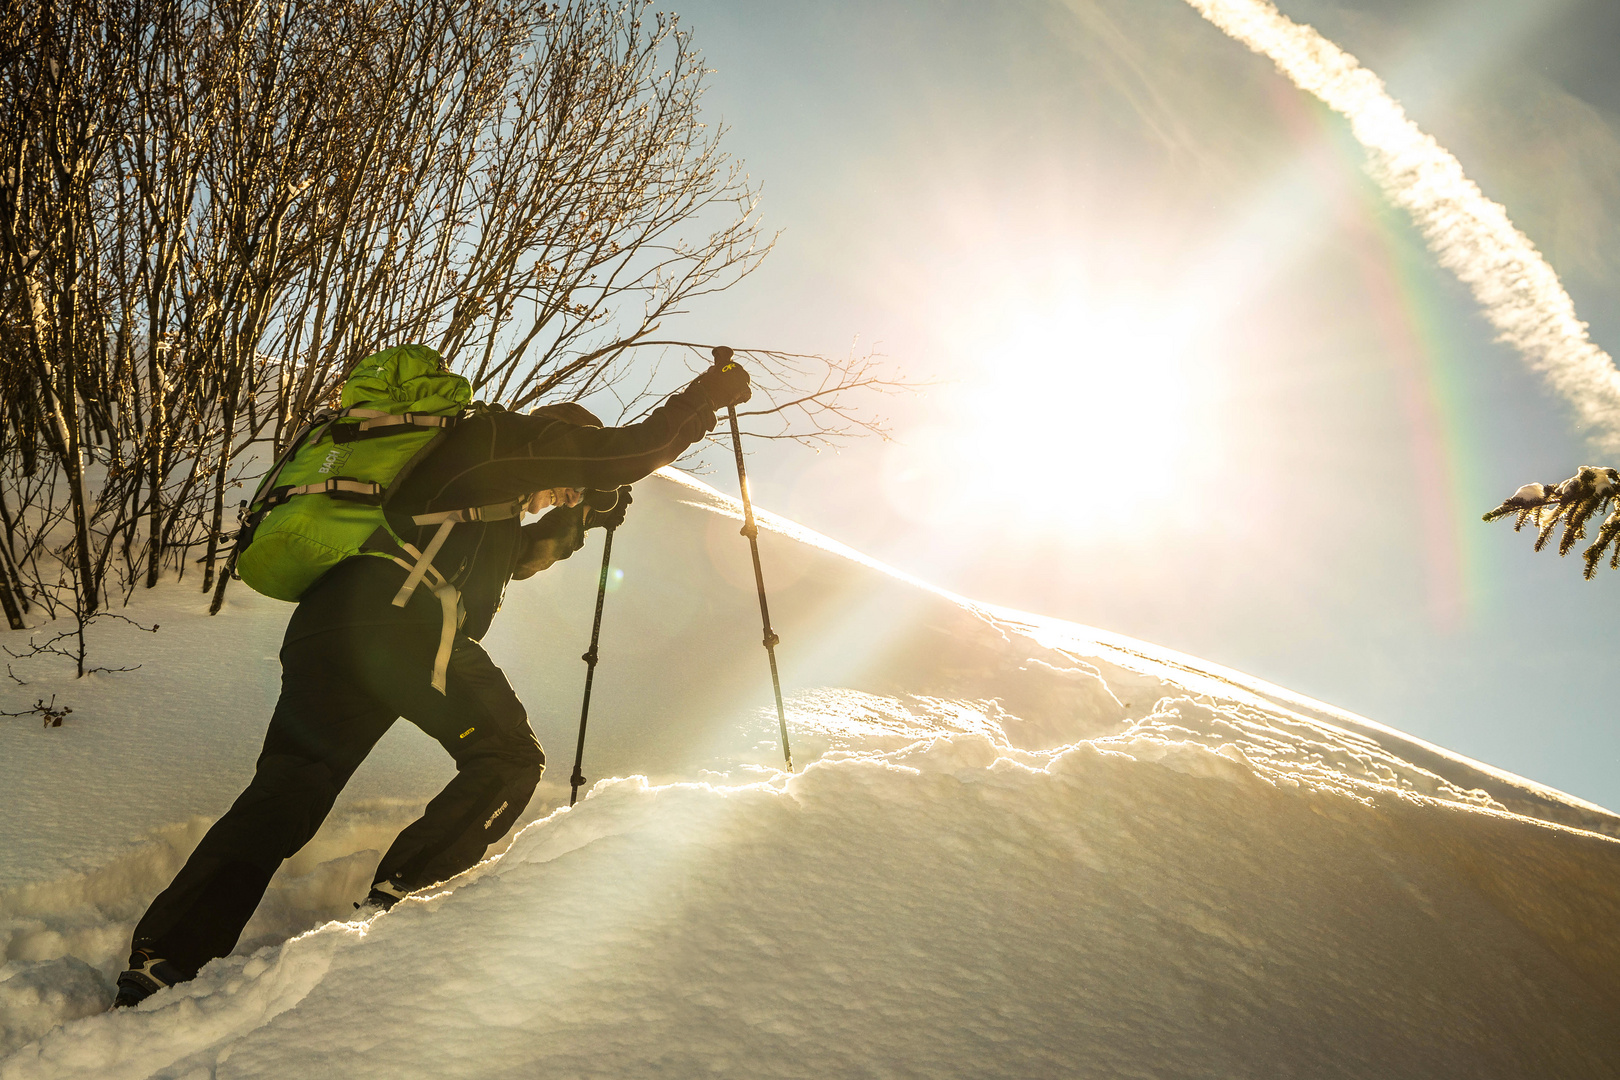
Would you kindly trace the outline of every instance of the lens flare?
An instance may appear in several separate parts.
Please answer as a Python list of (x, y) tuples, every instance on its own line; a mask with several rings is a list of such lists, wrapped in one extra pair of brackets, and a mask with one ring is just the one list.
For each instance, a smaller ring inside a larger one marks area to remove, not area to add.
[(1597, 449), (1620, 452), (1620, 374), (1607, 354), (1592, 343), (1556, 273), (1500, 205), (1488, 199), (1466, 175), (1457, 159), (1411, 121), (1377, 76), (1310, 26), (1292, 22), (1266, 0), (1187, 0), (1190, 5), (1229, 36), (1268, 58), (1294, 83), (1349, 119), (1354, 136), (1368, 151), (1370, 173), (1393, 202), (1407, 210), (1441, 263), (1469, 286), (1492, 326), (1574, 407), (1578, 420)]

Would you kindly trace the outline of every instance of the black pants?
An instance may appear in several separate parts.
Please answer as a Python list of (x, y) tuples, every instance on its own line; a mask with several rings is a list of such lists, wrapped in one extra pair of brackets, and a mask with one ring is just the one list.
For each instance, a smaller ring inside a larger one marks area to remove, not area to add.
[(295, 615), (282, 649), (283, 686), (252, 781), (226, 814), (214, 824), (170, 886), (158, 896), (136, 927), (133, 943), (191, 975), (211, 959), (230, 954), (278, 866), (312, 839), (351, 774), (400, 715), (439, 741), (454, 758), (459, 774), (428, 805), (422, 817), (403, 830), (380, 862), (374, 881), (394, 880), (410, 890), (441, 881), (475, 864), (491, 844), (503, 837), (526, 806), (543, 769), (544, 757), (522, 707), (503, 674), (477, 642), (459, 638), (448, 667), (446, 695), (429, 685), (439, 628), (425, 621), (341, 627), (309, 633), (308, 620)]

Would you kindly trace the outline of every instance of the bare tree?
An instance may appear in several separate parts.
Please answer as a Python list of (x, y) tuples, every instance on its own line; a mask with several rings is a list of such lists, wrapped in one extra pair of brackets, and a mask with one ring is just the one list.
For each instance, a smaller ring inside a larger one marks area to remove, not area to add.
[(87, 584), (96, 581), (90, 536), (94, 510), (87, 481), (81, 418), (95, 424), (96, 372), (103, 360), (94, 330), (99, 319), (93, 252), (95, 247), (94, 188), (116, 130), (108, 122), (108, 91), (124, 61), (123, 43), (97, 16), (93, 0), (67, 0), (59, 7), (13, 11), (5, 16), (0, 54), (12, 59), (5, 69), (5, 108), (0, 117), (0, 264), (4, 269), (5, 333), (0, 337), (6, 356), (7, 384), (28, 400), (18, 435), (41, 445), (65, 474), (65, 493), (72, 520), (71, 539), (64, 557)]
[[(278, 451), (314, 408), (331, 403), (354, 362), (379, 348), (414, 340), (434, 345), (487, 399), (513, 407), (610, 388), (633, 415), (671, 343), (658, 332), (700, 298), (738, 282), (771, 248), (756, 215), (758, 191), (699, 116), (705, 68), (687, 30), (642, 0), (295, 0), (44, 0), (0, 13), (0, 384), (7, 404), (0, 414), (0, 604), (15, 627), (32, 601), (55, 611), (62, 582), (74, 585), (69, 611), (92, 614), (115, 588), (123, 595), (197, 562), (217, 601), (230, 571), (222, 564), (238, 487)], [(893, 387), (868, 356), (837, 360), (765, 349), (751, 351), (779, 437), (820, 440), (874, 428), (844, 406), (850, 391)]]

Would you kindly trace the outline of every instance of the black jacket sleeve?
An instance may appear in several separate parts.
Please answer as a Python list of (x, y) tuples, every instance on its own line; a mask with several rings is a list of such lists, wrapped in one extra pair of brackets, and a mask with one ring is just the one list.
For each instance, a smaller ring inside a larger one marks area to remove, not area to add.
[(501, 503), (554, 487), (606, 490), (633, 483), (674, 460), (715, 427), (715, 409), (705, 392), (692, 385), (672, 396), (640, 423), (614, 428), (591, 428), (547, 417), (536, 417), (496, 410), (477, 414), (457, 425), (405, 481), (401, 502), (417, 514)]

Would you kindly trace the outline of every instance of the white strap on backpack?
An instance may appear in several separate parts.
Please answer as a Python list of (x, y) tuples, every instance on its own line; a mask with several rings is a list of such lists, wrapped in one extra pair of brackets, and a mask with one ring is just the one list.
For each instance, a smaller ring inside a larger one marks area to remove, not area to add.
[(432, 569), (432, 561), (442, 546), (454, 524), (455, 520), (445, 520), (439, 526), (425, 549), (419, 552), (412, 545), (401, 545), (415, 558), (415, 565), (409, 567), (409, 573), (404, 583), (391, 602), (394, 607), (405, 607), (428, 571)]
[(358, 426), (358, 431), (365, 432), (384, 427), (403, 425), (446, 428), (454, 426), (459, 417), (424, 413), (414, 413), (392, 414), (377, 410), (358, 407), (352, 407), (344, 411), (344, 416), (361, 418), (362, 422)]
[(393, 556), (393, 561), (408, 571), (407, 578), (391, 602), (393, 606), (404, 607), (426, 578), (434, 597), (439, 599), (443, 613), (440, 643), (433, 672), (432, 686), (442, 694), (446, 693), (447, 666), (461, 617), (459, 591), (432, 564), (454, 525), (461, 522), (494, 521), (520, 516), (524, 510), (522, 500), (505, 503), (413, 516), (413, 523), (420, 526), (439, 525), (425, 549), (419, 550), (406, 542), (400, 545), (414, 562)]
[(419, 526), (438, 524), (438, 528), (424, 550), (419, 555), (409, 544), (404, 547), (417, 560), (406, 580), (392, 602), (393, 606), (404, 607), (420, 584), (454, 525), (461, 522), (495, 521), (521, 516), (523, 504), (520, 500), (498, 504), (412, 516), (412, 522)]
[(446, 694), (448, 663), (453, 650), (455, 634), (461, 622), (460, 595), (455, 586), (442, 577), (413, 545), (405, 544), (402, 548), (416, 560), (414, 565), (396, 556), (391, 556), (393, 561), (416, 576), (419, 584), (424, 575), (431, 575), (428, 579), (432, 593), (440, 602), (443, 615), (440, 640), (430, 681), (433, 688), (442, 694)]

